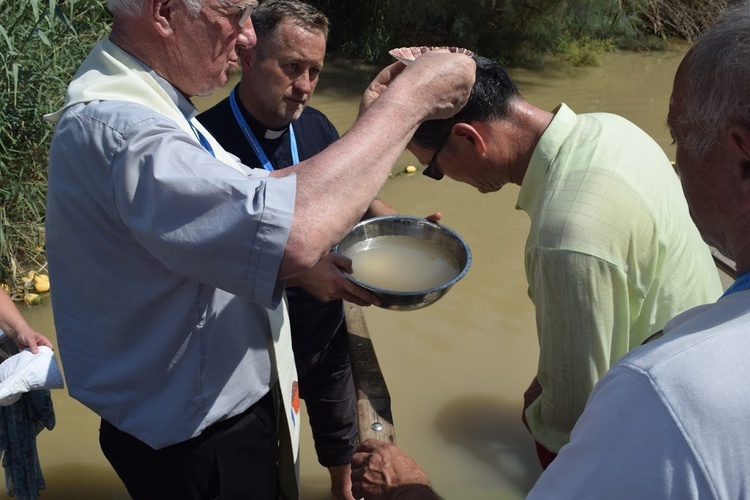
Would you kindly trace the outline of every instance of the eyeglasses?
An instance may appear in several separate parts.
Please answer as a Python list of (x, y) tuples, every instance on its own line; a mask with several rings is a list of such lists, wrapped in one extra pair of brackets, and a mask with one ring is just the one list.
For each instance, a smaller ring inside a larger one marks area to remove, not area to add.
[(256, 5), (255, 1), (242, 4), (234, 3), (228, 0), (215, 0), (222, 4), (231, 8), (236, 9), (236, 14), (240, 14), (238, 23), (240, 28), (244, 27), (245, 24), (250, 17), (252, 13), (253, 9)]
[(450, 135), (450, 130), (441, 140), (439, 144), (427, 166), (422, 173), (427, 176), (435, 180), (440, 180), (445, 176), (437, 167), (436, 162), (439, 155), (447, 142)]

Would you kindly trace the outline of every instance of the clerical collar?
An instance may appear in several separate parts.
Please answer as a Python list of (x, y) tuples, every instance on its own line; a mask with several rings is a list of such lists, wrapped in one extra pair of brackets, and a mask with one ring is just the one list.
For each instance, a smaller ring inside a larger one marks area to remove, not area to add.
[(283, 135), (288, 129), (289, 128), (285, 128), (279, 131), (268, 129), (267, 128), (264, 134), (264, 138), (267, 139), (272, 140), (277, 139)]
[[(275, 140), (280, 138), (289, 130), (288, 126), (280, 130), (275, 130), (269, 129), (255, 118), (244, 106), (237, 106), (240, 108), (242, 116), (246, 121), (253, 133), (257, 137), (261, 137), (267, 140)], [(234, 97), (238, 97), (236, 93)]]
[[(229, 98), (230, 106), (234, 117), (241, 130), (264, 169), (269, 171), (273, 171), (274, 167), (268, 158), (247, 120), (248, 119), (258, 124), (257, 120), (244, 110), (244, 108), (238, 104), (237, 93), (237, 86), (230, 93)], [(289, 135), (292, 160), (293, 166), (299, 162), (299, 155), (293, 125), (289, 123)], [(264, 137), (268, 130), (263, 126)]]

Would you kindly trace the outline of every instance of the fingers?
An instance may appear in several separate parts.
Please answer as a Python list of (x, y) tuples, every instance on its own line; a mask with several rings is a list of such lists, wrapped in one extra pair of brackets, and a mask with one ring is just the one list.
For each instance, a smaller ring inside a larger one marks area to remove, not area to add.
[(382, 86), (386, 86), (395, 79), (398, 75), (402, 73), (406, 67), (406, 65), (398, 61), (386, 67), (378, 73), (378, 74), (373, 80), (370, 85)]
[(37, 342), (33, 339), (32, 339), (27, 343), (27, 347), (33, 354), (37, 354), (38, 352), (38, 347)]
[(337, 267), (351, 274), (353, 272), (352, 263), (351, 259), (343, 255), (334, 252), (330, 252), (326, 257)]
[(381, 302), (379, 298), (371, 292), (347, 280), (347, 283), (344, 288), (345, 292), (342, 296), (343, 299), (360, 306), (366, 307), (374, 304), (379, 306)]

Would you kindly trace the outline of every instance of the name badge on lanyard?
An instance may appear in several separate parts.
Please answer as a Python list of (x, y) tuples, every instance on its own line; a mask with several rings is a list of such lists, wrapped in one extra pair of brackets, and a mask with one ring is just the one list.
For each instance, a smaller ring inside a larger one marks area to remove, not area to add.
[[(274, 168), (243, 116), (239, 108), (236, 97), (236, 87), (230, 92), (230, 103), (233, 114), (238, 124), (256, 156), (262, 164), (263, 168), (273, 172)], [(299, 163), (299, 158), (297, 145), (294, 130), (291, 122), (289, 126), (291, 151), (292, 155), (292, 165)]]

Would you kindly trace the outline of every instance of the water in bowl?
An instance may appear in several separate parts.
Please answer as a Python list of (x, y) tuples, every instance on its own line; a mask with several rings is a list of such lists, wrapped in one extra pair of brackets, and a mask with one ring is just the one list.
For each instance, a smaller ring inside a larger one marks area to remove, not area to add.
[(460, 264), (451, 253), (432, 241), (401, 235), (390, 235), (377, 237), (352, 245), (344, 254), (353, 261), (353, 277), (359, 281), (378, 288), (400, 292), (420, 291), (435, 288), (452, 280), (460, 273)]

